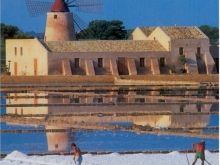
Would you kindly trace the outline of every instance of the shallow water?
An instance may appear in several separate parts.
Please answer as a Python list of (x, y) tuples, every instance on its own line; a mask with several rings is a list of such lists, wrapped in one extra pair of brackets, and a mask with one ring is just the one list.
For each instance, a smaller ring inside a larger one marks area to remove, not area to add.
[[(19, 114), (28, 115), (33, 118), (38, 118), (31, 115), (42, 115), (40, 118), (46, 121), (55, 120), (60, 120), (78, 123), (104, 124), (124, 126), (130, 126), (135, 125), (155, 127), (175, 127), (179, 128), (186, 127), (202, 127), (219, 126), (219, 115), (210, 115), (209, 112), (218, 112), (219, 105), (216, 103), (205, 102), (208, 99), (216, 100), (215, 95), (215, 91), (210, 90), (206, 91), (196, 90), (183, 91), (185, 90), (171, 91), (162, 90), (134, 91), (124, 90), (122, 91), (99, 91), (80, 93), (64, 93), (60, 94), (32, 93), (9, 93), (6, 95), (1, 93), (1, 109), (1, 114)], [(218, 149), (219, 143), (218, 139), (192, 137), (188, 136), (147, 134), (148, 133), (138, 133), (120, 130), (111, 131), (95, 130), (86, 131), (78, 127), (76, 132), (62, 132), (8, 133), (1, 133), (1, 153), (9, 153), (16, 150), (26, 153), (59, 152), (62, 151), (71, 151), (70, 144), (74, 141), (84, 151), (142, 151), (155, 150), (159, 151), (164, 150), (182, 150), (191, 149), (191, 143), (198, 142), (204, 138), (207, 150)], [(53, 125), (19, 124), (15, 122), (1, 122), (1, 130), (41, 130), (55, 128)], [(146, 114), (152, 112), (163, 113), (170, 112), (174, 113), (189, 112), (199, 113), (195, 115), (169, 114), (156, 114), (152, 115)], [(220, 130), (206, 130), (202, 132), (209, 132), (218, 133)], [(197, 100), (202, 98), (204, 102)], [(136, 112), (139, 115), (131, 115)], [(199, 114), (203, 112), (207, 114)], [(64, 128), (58, 125), (59, 128)]]
[[(67, 151), (71, 151), (70, 144), (74, 142), (84, 151), (95, 151), (99, 152), (104, 151), (148, 151), (155, 150), (159, 151), (166, 150), (182, 150), (191, 149), (191, 143), (201, 141), (201, 138), (192, 137), (188, 137), (168, 135), (161, 135), (147, 134), (143, 133), (139, 134), (125, 131), (95, 131), (91, 132), (87, 132), (65, 133), (24, 133), (2, 134), (1, 139), (3, 143), (1, 143), (1, 149), (3, 153), (9, 153), (15, 150), (21, 151), (25, 153), (52, 152)], [(206, 147), (208, 150), (217, 149), (217, 146), (219, 146), (219, 143), (217, 139), (205, 139), (206, 143)], [(64, 139), (60, 139), (61, 136)], [(55, 148), (56, 144), (58, 148)], [(47, 141), (50, 140), (50, 142)]]

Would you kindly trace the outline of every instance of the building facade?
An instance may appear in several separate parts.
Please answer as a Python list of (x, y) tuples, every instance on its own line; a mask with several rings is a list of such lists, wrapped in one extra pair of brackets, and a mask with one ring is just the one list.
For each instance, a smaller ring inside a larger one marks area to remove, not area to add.
[[(37, 39), (12, 39), (6, 40), (6, 60), (11, 62), (10, 71), (13, 76), (23, 75), (141, 75), (164, 74), (180, 74), (184, 71), (188, 74), (210, 74), (217, 73), (215, 63), (209, 51), (209, 38), (196, 27), (175, 27), (154, 27), (136, 28), (128, 40), (117, 40), (77, 41), (41, 41)], [(184, 65), (179, 62), (180, 56), (187, 61)]]

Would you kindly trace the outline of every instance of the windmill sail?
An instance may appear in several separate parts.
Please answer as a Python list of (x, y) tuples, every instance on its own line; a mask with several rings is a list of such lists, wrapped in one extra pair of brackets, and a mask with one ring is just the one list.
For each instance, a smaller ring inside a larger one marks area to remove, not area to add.
[[(94, 13), (98, 13), (96, 14), (102, 13), (102, 0), (63, 0), (63, 3), (64, 1), (66, 7), (70, 8), (71, 7), (75, 7), (76, 9), (76, 11), (81, 12)], [(31, 17), (34, 17), (45, 14), (50, 10), (54, 2), (50, 2), (34, 0), (25, 0), (29, 13)]]
[(102, 13), (102, 0), (75, 0), (76, 4), (76, 10), (80, 12), (96, 13)]
[(49, 0), (25, 0), (29, 13), (31, 17), (35, 17), (47, 13), (47, 20), (44, 40), (47, 41), (54, 41), (61, 40), (66, 41), (76, 40), (75, 33), (75, 32), (79, 32), (82, 31), (87, 28), (87, 26), (83, 20), (78, 16), (74, 13), (74, 16), (71, 11), (70, 13), (70, 8), (76, 8), (76, 11), (82, 12), (93, 13), (102, 13), (102, 0), (51, 0), (48, 3)]
[(83, 30), (89, 27), (88, 26), (76, 13), (74, 13), (73, 18), (74, 18), (74, 22), (75, 32), (78, 32)]
[(45, 14), (49, 11), (50, 11), (50, 9), (53, 4), (53, 2), (38, 1), (30, 0), (25, 0), (26, 2), (27, 7), (30, 15), (32, 17), (34, 17)]

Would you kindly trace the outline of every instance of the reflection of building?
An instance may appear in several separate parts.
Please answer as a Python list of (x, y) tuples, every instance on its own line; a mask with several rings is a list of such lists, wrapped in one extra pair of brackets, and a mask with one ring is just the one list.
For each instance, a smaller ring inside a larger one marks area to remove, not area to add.
[[(158, 125), (158, 126), (169, 127), (205, 127), (209, 122), (209, 120), (210, 116), (208, 115), (144, 115), (134, 116), (130, 115), (122, 116), (124, 115), (118, 116), (117, 116), (113, 114), (112, 116), (103, 115), (102, 117), (97, 116), (76, 116), (62, 117), (62, 121), (63, 120), (68, 121), (71, 123), (77, 122), (78, 123), (84, 122), (85, 123), (121, 123), (121, 122), (125, 123), (129, 123), (138, 125), (154, 127)], [(56, 120), (61, 119), (61, 117), (57, 116), (52, 116), (54, 117), (50, 117), (50, 120)]]
[(156, 27), (136, 28), (132, 34), (129, 40), (114, 40), (103, 41), (105, 40), (91, 41), (61, 41), (61, 39), (54, 41), (40, 41), (37, 39), (12, 39), (6, 40), (6, 61), (11, 61), (11, 69), (10, 71), (12, 75), (55, 75), (59, 74), (66, 75), (135, 75), (170, 74), (170, 69), (174, 72), (184, 68), (178, 60), (180, 56), (187, 58), (187, 65), (185, 68), (189, 74), (205, 74), (216, 73), (215, 63), (209, 51), (209, 38), (196, 27)]
[[(146, 115), (145, 112), (208, 112), (211, 110), (212, 104), (203, 104), (205, 103), (197, 104), (168, 104), (173, 102), (172, 98), (167, 101), (165, 96), (163, 100), (156, 98), (169, 94), (170, 91), (140, 91), (136, 92), (132, 91), (121, 91), (117, 92), (101, 92), (101, 94), (106, 94), (106, 97), (101, 97), (97, 95), (100, 92), (92, 92), (84, 93), (84, 96), (76, 96), (67, 97), (63, 95), (56, 95), (37, 93), (39, 94), (29, 93), (8, 94), (10, 95), (6, 102), (7, 104), (11, 104), (11, 106), (6, 108), (6, 114), (42, 114), (46, 116), (42, 117), (34, 117), (37, 118), (43, 118), (48, 121), (55, 121), (59, 120), (66, 121), (70, 123), (114, 123), (126, 122), (138, 125), (156, 127), (154, 126), (173, 127), (204, 127), (209, 123), (210, 117), (209, 115)], [(55, 151), (57, 152), (70, 150), (69, 144), (75, 140), (75, 132), (48, 132), (46, 133), (48, 145), (48, 150), (52, 152)], [(212, 91), (203, 91), (204, 96), (201, 92), (193, 91), (179, 91), (174, 94), (183, 97), (183, 94), (191, 95), (191, 100), (200, 93), (200, 97), (214, 97)], [(60, 126), (57, 122), (57, 126), (49, 125), (51, 124), (45, 125), (46, 129), (69, 129), (70, 127)], [(75, 114), (74, 115), (58, 116), (63, 114)], [(76, 114), (86, 114), (85, 116), (76, 116)], [(101, 115), (88, 115), (91, 113), (96, 113)], [(132, 113), (137, 113), (144, 115), (132, 115)], [(66, 106), (61, 104), (68, 104), (71, 103), (71, 106)], [(60, 106), (52, 105), (60, 102)], [(44, 104), (41, 106), (33, 106), (36, 104)], [(120, 113), (128, 115), (116, 115)], [(154, 96), (151, 98), (148, 96)], [(112, 103), (110, 104), (104, 104), (106, 103)], [(50, 104), (50, 106), (46, 105)]]
[[(16, 107), (7, 107), (6, 113), (9, 114), (48, 114), (48, 108), (46, 107), (36, 107), (33, 105), (40, 104), (47, 104), (49, 100), (45, 99), (46, 94), (42, 93), (38, 94), (22, 93), (15, 93), (13, 94), (9, 94), (9, 98), (7, 99), (6, 104), (16, 105), (14, 106)], [(27, 105), (25, 104), (30, 104), (30, 106), (26, 107), (27, 106), (23, 107), (22, 105)]]
[[(36, 104), (48, 104), (48, 99), (45, 98), (47, 95), (43, 93), (36, 94), (32, 93), (33, 94), (27, 93), (16, 93), (14, 94), (10, 94), (10, 97), (14, 96), (12, 97), (14, 98), (7, 99), (6, 104), (9, 104), (17, 106), (15, 107), (7, 107), (6, 109), (6, 113), (9, 114), (17, 114), (22, 115), (31, 114), (35, 115), (38, 114), (45, 115), (49, 114), (47, 106), (37, 107), (33, 106)], [(48, 145), (48, 151), (54, 151), (58, 152), (62, 151), (66, 151), (70, 149), (69, 143), (68, 142), (74, 141), (75, 132), (48, 132), (46, 133)], [(46, 129), (68, 129), (68, 127), (48, 126), (46, 126)], [(30, 106), (26, 107), (28, 106), (23, 107), (22, 105), (27, 105), (25, 104), (30, 104)], [(33, 117), (40, 119), (46, 117)]]
[[(214, 92), (206, 90), (202, 91), (192, 91), (178, 91), (174, 93), (171, 91), (143, 91), (133, 92), (135, 91), (103, 92), (106, 96), (101, 96), (97, 95), (97, 92), (90, 92), (86, 93), (82, 96), (80, 96), (80, 93), (74, 93), (74, 96), (69, 96), (50, 94), (49, 95), (38, 93), (40, 94), (28, 94), (26, 93), (12, 94), (9, 96), (15, 96), (7, 98), (7, 104), (11, 104), (11, 106), (7, 108), (6, 113), (10, 114), (56, 114), (56, 115), (65, 113), (66, 114), (80, 114), (99, 113), (106, 114), (129, 113), (129, 114), (137, 112), (137, 113), (160, 112), (173, 112), (177, 113), (182, 112), (210, 112), (214, 104), (197, 103), (197, 99), (194, 103), (183, 103), (185, 101), (177, 100), (178, 96), (181, 98), (186, 98), (191, 101), (194, 99), (214, 97)], [(158, 116), (153, 119), (153, 123), (166, 120), (170, 123), (181, 121), (173, 117), (162, 116)], [(149, 123), (150, 117), (144, 118), (139, 118), (131, 117), (128, 122), (138, 123), (138, 121)], [(122, 120), (118, 118), (110, 115), (107, 120), (112, 121)], [(190, 120), (193, 123), (197, 123), (202, 120), (200, 120), (199, 116), (194, 116), (199, 118), (198, 119)], [(90, 117), (83, 119), (92, 122), (93, 118), (91, 121), (92, 115)], [(100, 123), (104, 118), (108, 118), (105, 116), (100, 119)], [(186, 116), (182, 115), (182, 122)], [(216, 105), (218, 109), (218, 102), (216, 104)], [(58, 106), (54, 104), (60, 104)], [(124, 120), (122, 121), (126, 121), (126, 117)], [(40, 106), (34, 106), (37, 105), (42, 105)]]
[[(55, 152), (66, 151), (70, 150), (70, 143), (74, 141), (75, 139), (75, 133), (73, 132), (47, 132), (46, 135), (47, 136), (48, 150), (49, 151)], [(69, 129), (68, 127), (54, 126), (47, 126), (46, 129)]]
[(93, 112), (104, 113), (109, 112), (114, 113), (126, 111), (131, 112), (158, 111), (165, 112), (163, 111), (176, 112), (208, 112), (211, 110), (212, 104), (207, 104), (203, 101), (210, 99), (214, 100), (218, 106), (218, 100), (216, 100), (215, 95), (216, 95), (215, 91), (209, 90), (183, 90), (171, 91), (167, 90), (151, 91), (125, 91), (97, 92), (98, 91), (92, 92), (78, 93), (70, 93), (67, 95), (56, 94), (34, 93), (20, 93), (10, 94), (7, 100), (7, 104), (16, 105), (14, 106), (7, 107), (7, 113), (18, 114), (43, 114), (60, 113), (62, 108), (52, 104), (68, 104), (74, 106), (65, 106), (65, 113), (70, 113), (77, 112), (75, 113), (86, 112)]

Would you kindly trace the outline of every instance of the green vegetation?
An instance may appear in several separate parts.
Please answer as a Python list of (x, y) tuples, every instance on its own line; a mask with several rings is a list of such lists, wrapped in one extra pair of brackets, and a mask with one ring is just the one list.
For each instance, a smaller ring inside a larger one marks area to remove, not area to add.
[(187, 59), (185, 55), (180, 55), (178, 59), (181, 64), (184, 65), (187, 63)]
[(212, 27), (208, 25), (203, 25), (198, 28), (210, 39), (210, 45), (218, 45), (219, 43), (219, 28), (217, 27)]
[(185, 55), (180, 55), (178, 59), (179, 63), (184, 67), (181, 69), (177, 69), (175, 65), (172, 65), (168, 66), (169, 68), (170, 71), (171, 69), (172, 73), (180, 74), (185, 73), (187, 72), (186, 68), (187, 60), (188, 60)]
[(95, 20), (91, 22), (90, 21), (88, 28), (84, 30), (77, 34), (77, 38), (78, 40), (82, 39), (86, 39), (103, 40), (120, 40), (127, 39), (127, 31), (126, 31), (122, 21), (116, 20), (109, 21), (103, 20)]
[(5, 40), (6, 39), (14, 38), (14, 36), (18, 34), (19, 30), (19, 28), (15, 26), (11, 25), (6, 25), (3, 23), (1, 23), (1, 39)]
[(182, 73), (186, 73), (188, 71), (186, 69), (187, 59), (185, 55), (180, 55), (178, 59), (178, 60), (183, 66), (183, 68), (181, 70)]
[(0, 62), (1, 66), (4, 64), (5, 64), (5, 44), (1, 38), (1, 42), (0, 47), (1, 45), (0, 50), (0, 56), (1, 64)]
[(3, 23), (1, 23), (1, 38), (3, 41), (4, 43), (5, 39), (11, 39), (15, 38), (22, 39), (35, 38), (27, 33), (25, 33), (19, 30), (20, 29), (16, 26), (10, 25), (6, 25)]
[(10, 69), (8, 65), (3, 64), (2, 66), (1, 64), (1, 72), (9, 72)]

